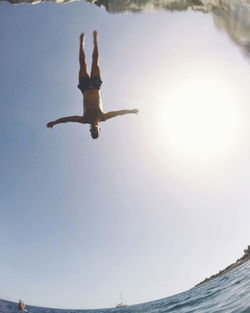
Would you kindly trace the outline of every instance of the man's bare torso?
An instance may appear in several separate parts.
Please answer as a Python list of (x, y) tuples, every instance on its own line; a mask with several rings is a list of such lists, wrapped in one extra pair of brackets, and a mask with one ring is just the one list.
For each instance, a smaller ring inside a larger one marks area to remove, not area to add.
[(104, 121), (106, 120), (105, 114), (103, 112), (102, 108), (102, 104), (100, 95), (100, 91), (96, 89), (90, 89), (92, 90), (88, 90), (83, 93), (83, 107), (84, 111), (83, 115), (83, 119), (85, 123), (90, 123)]

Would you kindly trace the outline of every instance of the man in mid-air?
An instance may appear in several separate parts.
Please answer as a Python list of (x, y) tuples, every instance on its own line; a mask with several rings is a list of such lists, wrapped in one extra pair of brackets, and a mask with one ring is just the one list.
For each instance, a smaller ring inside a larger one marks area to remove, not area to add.
[(138, 113), (138, 109), (113, 111), (105, 113), (102, 111), (102, 107), (100, 93), (100, 89), (102, 82), (100, 75), (100, 69), (98, 64), (99, 60), (98, 52), (97, 39), (97, 33), (95, 30), (93, 33), (93, 38), (94, 48), (92, 56), (92, 65), (90, 77), (88, 73), (83, 47), (84, 43), (84, 36), (83, 32), (80, 36), (80, 41), (79, 60), (80, 64), (79, 79), (79, 83), (78, 87), (81, 91), (83, 95), (83, 116), (69, 116), (60, 118), (47, 124), (47, 127), (51, 128), (57, 124), (71, 122), (76, 122), (84, 124), (90, 124), (90, 130), (92, 138), (95, 139), (99, 137), (100, 133), (99, 123), (107, 120), (116, 116), (121, 115), (132, 113)]

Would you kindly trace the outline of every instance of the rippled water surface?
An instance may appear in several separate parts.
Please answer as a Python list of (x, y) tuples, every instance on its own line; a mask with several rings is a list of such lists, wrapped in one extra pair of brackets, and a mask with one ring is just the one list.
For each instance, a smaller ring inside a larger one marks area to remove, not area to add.
[[(207, 283), (198, 287), (193, 288), (185, 292), (163, 299), (152, 302), (129, 306), (125, 308), (113, 309), (83, 310), (67, 310), (53, 309), (30, 306), (27, 305), (28, 312), (33, 313), (86, 313), (90, 312), (107, 313), (121, 312), (128, 313), (193, 313), (191, 312), (200, 313), (250, 313), (250, 260), (248, 262), (221, 277)], [(18, 313), (17, 307), (17, 303), (13, 303), (2, 300), (0, 300), (0, 310), (4, 313)]]

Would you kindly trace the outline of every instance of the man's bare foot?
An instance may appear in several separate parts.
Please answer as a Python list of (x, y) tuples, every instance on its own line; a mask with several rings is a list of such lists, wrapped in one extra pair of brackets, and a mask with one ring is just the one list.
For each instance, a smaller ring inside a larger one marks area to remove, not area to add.
[(47, 127), (49, 128), (53, 128), (54, 124), (53, 122), (49, 122), (48, 124), (47, 122)]
[(93, 31), (93, 37), (94, 43), (96, 46), (97, 42), (97, 36), (98, 34), (96, 30)]
[(84, 42), (84, 34), (83, 32), (80, 36), (80, 43), (83, 44)]

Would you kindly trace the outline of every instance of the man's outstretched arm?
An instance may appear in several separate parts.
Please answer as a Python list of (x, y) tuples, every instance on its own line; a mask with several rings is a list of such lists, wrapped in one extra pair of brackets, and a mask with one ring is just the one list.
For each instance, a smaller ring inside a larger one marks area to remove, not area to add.
[(66, 116), (68, 117), (63, 117), (51, 122), (47, 123), (47, 127), (50, 128), (52, 128), (54, 125), (62, 123), (73, 122), (82, 122), (82, 117), (80, 116)]
[(140, 111), (138, 109), (134, 109), (132, 110), (123, 110), (115, 111), (107, 112), (105, 115), (106, 118), (108, 119), (121, 115), (123, 115), (132, 113), (136, 114)]

